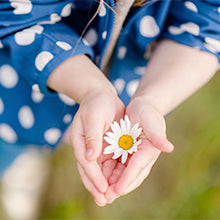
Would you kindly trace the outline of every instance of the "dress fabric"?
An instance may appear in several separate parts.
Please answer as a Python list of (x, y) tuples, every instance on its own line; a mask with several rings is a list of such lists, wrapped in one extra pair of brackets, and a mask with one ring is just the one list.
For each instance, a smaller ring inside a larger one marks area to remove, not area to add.
[[(82, 37), (82, 32), (98, 8), (98, 3), (94, 0), (33, 0), (1, 0), (0, 5), (0, 140), (7, 143), (20, 145), (33, 144), (40, 146), (47, 145), (54, 148), (60, 140), (64, 131), (71, 122), (78, 108), (78, 104), (73, 100), (63, 94), (53, 92), (47, 88), (46, 83), (49, 76), (57, 66), (70, 57), (80, 54), (87, 54), (100, 68), (107, 47), (110, 41), (115, 19), (115, 5), (114, 0), (105, 0), (97, 16), (90, 25)], [(109, 75), (109, 79), (113, 84), (123, 102), (127, 105), (137, 86), (147, 64), (151, 50), (151, 43), (162, 38), (167, 38), (191, 47), (214, 54), (220, 61), (220, 0), (194, 0), (186, 1), (182, 0), (168, 1), (152, 0), (142, 7), (132, 7), (125, 20), (115, 47)]]

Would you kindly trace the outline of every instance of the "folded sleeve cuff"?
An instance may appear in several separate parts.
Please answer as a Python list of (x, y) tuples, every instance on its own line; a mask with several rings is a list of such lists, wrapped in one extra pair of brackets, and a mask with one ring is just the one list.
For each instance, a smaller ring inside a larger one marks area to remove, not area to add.
[(196, 48), (200, 50), (208, 52), (214, 54), (220, 62), (220, 10), (219, 12), (220, 5), (219, 1), (204, 1), (196, 0), (186, 1), (178, 0), (172, 2), (168, 16), (162, 33), (160, 38), (167, 38), (188, 46)]

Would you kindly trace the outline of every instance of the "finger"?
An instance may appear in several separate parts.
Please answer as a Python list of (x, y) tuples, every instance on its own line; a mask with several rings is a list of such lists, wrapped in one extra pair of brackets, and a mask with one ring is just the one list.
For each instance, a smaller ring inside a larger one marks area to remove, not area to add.
[(150, 108), (144, 108), (143, 113), (141, 114), (134, 114), (136, 115), (131, 114), (131, 118), (130, 118), (132, 122), (137, 122), (137, 121), (141, 122), (141, 125), (143, 129), (143, 131), (146, 136), (151, 142), (155, 147), (164, 152), (171, 152), (174, 150), (174, 146), (171, 142), (167, 140), (166, 133), (166, 125), (164, 117), (152, 107), (148, 107)]
[(127, 194), (140, 186), (149, 174), (152, 167), (154, 163), (154, 162), (150, 163), (141, 173), (141, 174), (132, 182), (131, 183), (128, 187), (124, 192), (123, 195)]
[(101, 153), (102, 149), (103, 135), (105, 127), (104, 117), (100, 117), (100, 115), (96, 113), (98, 112), (92, 113), (92, 111), (90, 115), (89, 113), (89, 117), (82, 117), (83, 130), (84, 130), (85, 137), (86, 151), (86, 156), (85, 154), (86, 159), (90, 161), (93, 160), (97, 159), (98, 157)]
[(100, 167), (96, 161), (92, 161), (90, 162), (86, 162), (83, 164), (81, 164), (84, 169), (86, 173), (89, 178), (97, 188), (100, 192), (104, 193), (106, 192), (108, 187), (108, 183), (101, 170)]
[(137, 179), (142, 172), (150, 163), (154, 163), (158, 157), (160, 153), (160, 151), (153, 146), (149, 141), (145, 140), (144, 139), (143, 143), (140, 148), (131, 158), (127, 166), (122, 174), (118, 180), (116, 184), (115, 189), (118, 194), (123, 195), (123, 194), (134, 180)]
[(107, 202), (106, 198), (105, 198), (104, 194), (100, 193), (90, 180), (87, 176), (82, 166), (78, 163), (77, 162), (77, 166), (79, 171), (80, 176), (85, 187), (93, 196), (97, 205), (101, 206), (105, 206)]
[(104, 176), (108, 181), (111, 175), (112, 176), (113, 171), (117, 163), (117, 161), (112, 159), (107, 159), (109, 160), (104, 161), (102, 165), (102, 171)]
[(75, 156), (77, 160), (83, 167), (87, 175), (100, 192), (106, 192), (108, 185), (107, 181), (103, 175), (99, 165), (98, 165), (97, 161), (92, 161), (90, 162), (86, 160), (85, 156), (85, 152), (86, 148), (85, 145), (85, 141), (83, 133), (82, 125), (81, 121), (79, 117), (76, 117), (72, 125), (71, 136), (71, 141), (74, 151)]
[(118, 162), (110, 178), (109, 177), (109, 182), (110, 186), (107, 191), (105, 195), (107, 200), (108, 200), (108, 203), (110, 203), (114, 201), (114, 200), (120, 196), (115, 190), (115, 184), (118, 180), (122, 174), (125, 168), (125, 165), (119, 162)]
[(109, 179), (109, 184), (111, 185), (116, 183), (122, 174), (125, 168), (125, 165), (119, 162), (118, 162), (116, 167), (113, 172), (110, 178)]
[(116, 199), (120, 197), (120, 195), (115, 192), (115, 184), (114, 184), (110, 186), (107, 191), (105, 195), (105, 197), (107, 201), (108, 204), (110, 204)]

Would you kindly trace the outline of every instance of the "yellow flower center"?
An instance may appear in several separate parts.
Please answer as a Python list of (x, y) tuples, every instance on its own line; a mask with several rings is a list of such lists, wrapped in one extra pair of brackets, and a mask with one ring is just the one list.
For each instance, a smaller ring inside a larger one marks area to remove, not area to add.
[(120, 137), (118, 141), (119, 147), (120, 147), (125, 150), (126, 150), (130, 149), (133, 145), (134, 144), (133, 139), (130, 135), (124, 135)]

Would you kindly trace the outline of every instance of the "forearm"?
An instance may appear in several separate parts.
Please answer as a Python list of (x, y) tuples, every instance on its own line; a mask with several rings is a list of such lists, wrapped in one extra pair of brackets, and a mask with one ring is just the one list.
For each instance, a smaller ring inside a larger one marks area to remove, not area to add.
[(110, 90), (114, 95), (116, 92), (112, 85), (98, 68), (86, 55), (82, 54), (83, 55), (78, 55), (70, 58), (57, 67), (50, 76), (47, 82), (47, 86), (55, 91), (63, 93), (74, 99), (77, 103), (81, 103), (81, 100), (88, 94), (93, 91), (101, 91), (105, 90), (106, 91)]
[(170, 40), (162, 40), (158, 45), (150, 61), (142, 78), (139, 86), (133, 98), (140, 96), (157, 108), (164, 116), (171, 111), (182, 102), (207, 82), (216, 72), (218, 65), (218, 61), (216, 57), (210, 53), (204, 52), (182, 45)]

